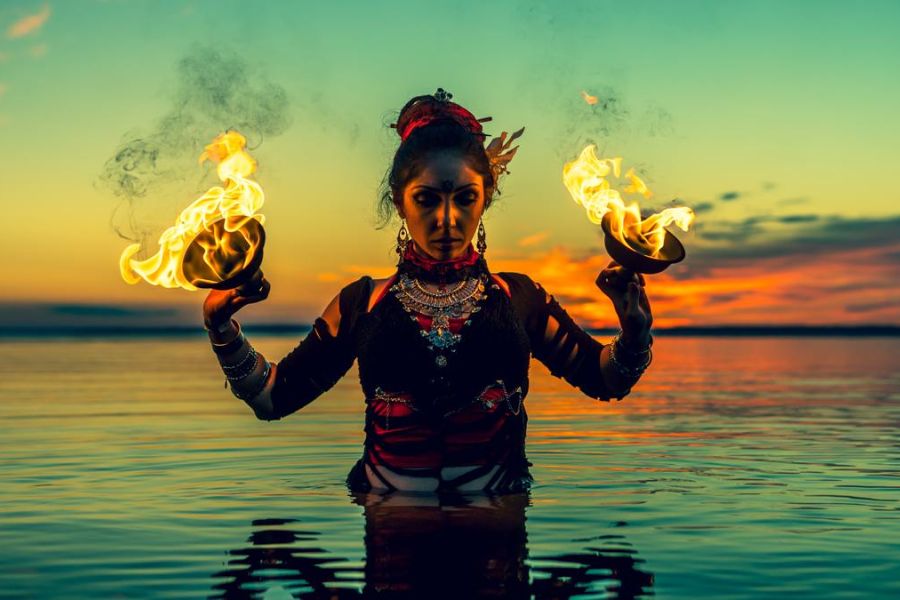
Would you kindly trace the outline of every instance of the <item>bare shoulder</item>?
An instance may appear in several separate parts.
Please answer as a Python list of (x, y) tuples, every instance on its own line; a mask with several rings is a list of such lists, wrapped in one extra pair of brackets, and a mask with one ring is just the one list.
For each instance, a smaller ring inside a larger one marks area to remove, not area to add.
[(502, 288), (505, 294), (509, 297), (511, 294), (509, 284), (507, 280), (499, 273), (492, 272), (491, 276), (496, 283)]
[(341, 313), (340, 312), (340, 291), (330, 302), (322, 313), (322, 318), (326, 323), (331, 336), (336, 337), (339, 329)]
[[(337, 293), (328, 304), (320, 317), (326, 322), (329, 332), (332, 336), (336, 336), (339, 330), (341, 319), (340, 298), (345, 289), (359, 282), (353, 282)], [(371, 308), (372, 302), (374, 298), (378, 298), (383, 288), (390, 280), (390, 278), (373, 279), (374, 285), (373, 291), (369, 299), (369, 311)]]
[(371, 295), (368, 302), (367, 311), (371, 311), (376, 303), (383, 295), (385, 289), (395, 278), (395, 276), (388, 276), (390, 277), (373, 279), (373, 287)]
[(549, 301), (550, 296), (540, 283), (534, 280), (526, 274), (513, 272), (503, 272), (499, 273), (491, 273), (494, 279), (506, 292), (511, 298), (513, 294), (524, 295), (527, 297), (531, 297), (537, 294)]

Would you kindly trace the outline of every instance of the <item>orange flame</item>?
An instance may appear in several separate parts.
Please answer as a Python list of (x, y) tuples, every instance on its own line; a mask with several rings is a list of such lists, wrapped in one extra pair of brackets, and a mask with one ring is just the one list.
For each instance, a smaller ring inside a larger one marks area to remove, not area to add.
[(586, 103), (592, 106), (597, 104), (599, 100), (598, 97), (594, 96), (583, 90), (582, 89), (581, 94), (582, 98), (584, 99)]
[[(175, 224), (164, 231), (158, 241), (160, 248), (154, 256), (144, 260), (132, 258), (141, 248), (141, 244), (132, 244), (125, 249), (120, 258), (120, 272), (126, 283), (135, 284), (143, 280), (153, 285), (196, 291), (195, 283), (221, 281), (250, 263), (259, 244), (259, 225), (264, 224), (264, 216), (256, 213), (264, 203), (264, 194), (260, 184), (248, 178), (256, 171), (256, 161), (245, 151), (246, 139), (237, 131), (229, 131), (216, 137), (198, 158), (201, 164), (207, 160), (218, 162), (217, 174), (225, 187), (214, 186), (182, 211)], [(188, 249), (195, 239), (203, 251), (202, 260), (207, 267), (202, 276), (186, 277), (182, 264)]]
[[(656, 258), (664, 244), (666, 228), (673, 223), (686, 232), (694, 219), (694, 212), (688, 207), (668, 208), (643, 220), (637, 202), (626, 205), (620, 192), (612, 186), (609, 180), (610, 175), (619, 178), (622, 158), (597, 158), (594, 145), (587, 145), (576, 160), (566, 163), (563, 169), (563, 181), (575, 201), (584, 207), (591, 222), (601, 224), (604, 218), (608, 218), (610, 233), (621, 242), (648, 256)], [(653, 197), (645, 182), (635, 174), (633, 169), (629, 169), (625, 176), (630, 182), (622, 191), (629, 194), (639, 194), (646, 198)]]

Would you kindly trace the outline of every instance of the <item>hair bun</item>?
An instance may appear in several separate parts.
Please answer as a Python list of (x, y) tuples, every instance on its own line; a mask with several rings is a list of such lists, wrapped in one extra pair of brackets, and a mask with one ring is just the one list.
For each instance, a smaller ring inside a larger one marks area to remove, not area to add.
[(470, 111), (458, 104), (451, 101), (452, 94), (439, 87), (434, 94), (418, 96), (413, 98), (404, 106), (396, 123), (390, 126), (396, 129), (402, 141), (406, 140), (414, 130), (440, 120), (452, 120), (474, 135), (480, 136), (482, 140), (487, 136), (483, 132), (481, 123), (490, 121), (491, 117), (477, 119)]

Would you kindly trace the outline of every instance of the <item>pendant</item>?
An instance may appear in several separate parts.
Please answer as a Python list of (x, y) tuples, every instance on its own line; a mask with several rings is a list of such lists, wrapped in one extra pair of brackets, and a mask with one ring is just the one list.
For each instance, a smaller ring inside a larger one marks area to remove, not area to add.
[(457, 343), (462, 337), (458, 334), (454, 334), (450, 329), (449, 316), (448, 311), (445, 310), (440, 312), (433, 317), (432, 325), (430, 331), (425, 334), (431, 345), (437, 348), (444, 349)]

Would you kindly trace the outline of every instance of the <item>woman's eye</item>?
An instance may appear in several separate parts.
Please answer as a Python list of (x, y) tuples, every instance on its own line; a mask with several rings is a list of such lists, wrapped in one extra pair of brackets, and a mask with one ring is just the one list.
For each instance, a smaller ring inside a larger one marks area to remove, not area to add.
[(432, 194), (425, 193), (420, 193), (413, 197), (419, 204), (425, 205), (434, 203), (438, 199)]
[(467, 205), (473, 203), (477, 200), (477, 194), (473, 192), (469, 192), (458, 197), (457, 201), (462, 204)]

